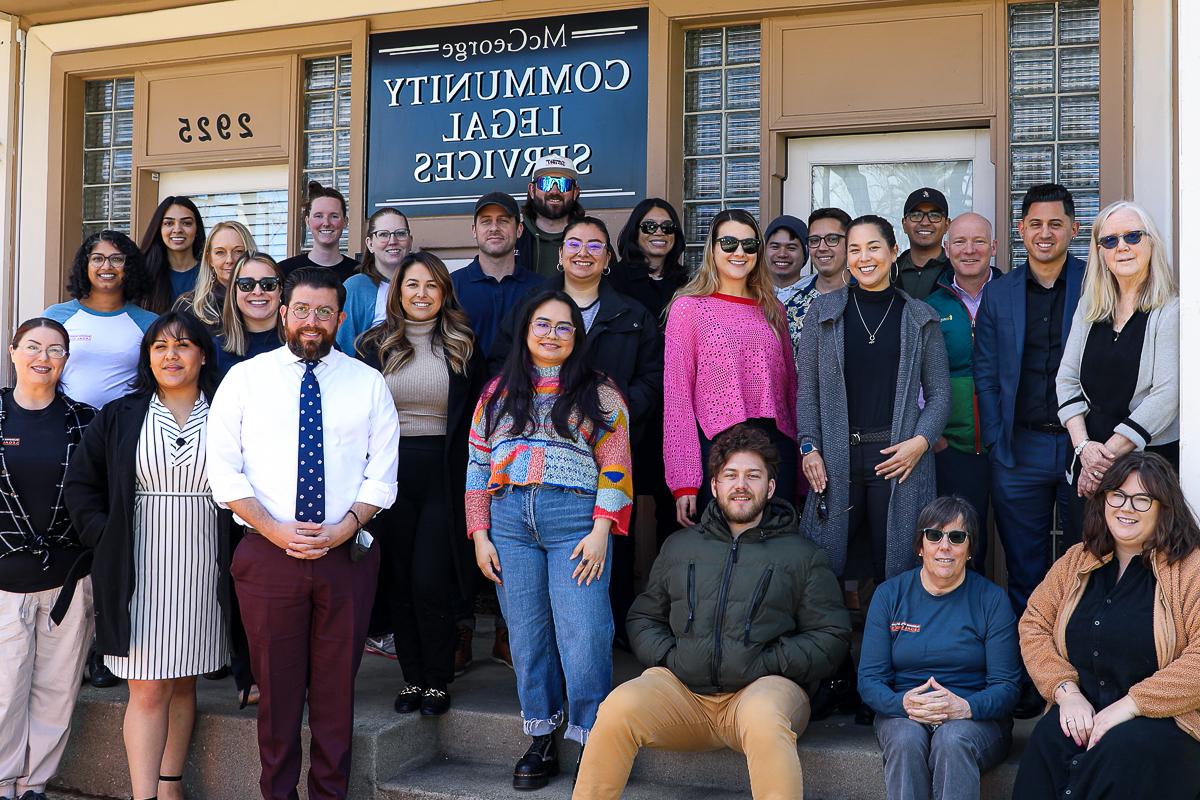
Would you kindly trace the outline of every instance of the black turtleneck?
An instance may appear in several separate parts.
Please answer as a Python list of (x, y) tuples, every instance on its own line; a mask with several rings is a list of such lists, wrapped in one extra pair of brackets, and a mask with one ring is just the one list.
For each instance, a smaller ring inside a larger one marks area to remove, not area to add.
[[(899, 365), (901, 320), (905, 298), (890, 285), (884, 291), (871, 292), (854, 285), (850, 288), (844, 319), (844, 364), (849, 426), (853, 430), (875, 430), (891, 428)], [(875, 335), (873, 345), (869, 342), (872, 331)]]

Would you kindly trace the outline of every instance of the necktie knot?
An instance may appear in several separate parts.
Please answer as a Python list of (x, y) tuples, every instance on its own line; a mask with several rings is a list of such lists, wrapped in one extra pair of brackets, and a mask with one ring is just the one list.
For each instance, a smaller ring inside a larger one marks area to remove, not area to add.
[(306, 369), (306, 373), (313, 373), (316, 367), (321, 361), (315, 360), (311, 361), (307, 360), (303, 362)]

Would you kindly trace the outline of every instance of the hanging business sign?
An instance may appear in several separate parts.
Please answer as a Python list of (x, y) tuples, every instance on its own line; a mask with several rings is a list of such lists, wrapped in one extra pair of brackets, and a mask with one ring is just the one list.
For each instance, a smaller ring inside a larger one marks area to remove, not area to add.
[(369, 210), (396, 205), (412, 216), (470, 214), (476, 198), (500, 190), (524, 199), (534, 163), (543, 155), (558, 154), (574, 160), (580, 173), (581, 203), (588, 208), (629, 208), (644, 193), (647, 126), (647, 10), (640, 9), (498, 23), (375, 34), (370, 37), (367, 190)]

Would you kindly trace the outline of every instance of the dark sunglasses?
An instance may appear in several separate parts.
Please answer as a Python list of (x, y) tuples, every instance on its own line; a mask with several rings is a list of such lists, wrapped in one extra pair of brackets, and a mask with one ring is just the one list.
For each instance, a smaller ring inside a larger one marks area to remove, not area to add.
[(954, 545), (962, 545), (968, 538), (969, 534), (965, 531), (959, 530), (944, 531), (936, 528), (924, 528), (922, 531), (925, 540), (933, 544), (938, 544), (944, 536)]
[(576, 185), (576, 180), (565, 176), (547, 176), (538, 177), (534, 180), (534, 184), (537, 189), (543, 192), (549, 192), (556, 189), (560, 193), (566, 193), (572, 190)]
[(665, 235), (673, 235), (677, 232), (678, 228), (674, 222), (668, 220), (660, 222), (653, 220), (644, 220), (639, 224), (639, 229), (644, 233), (649, 235), (661, 231)]
[(264, 292), (273, 292), (280, 288), (281, 280), (277, 277), (265, 277), (256, 279), (252, 277), (239, 277), (235, 282), (237, 289), (242, 292), (247, 293), (254, 291), (256, 285), (260, 286)]
[(732, 236), (722, 236), (715, 241), (725, 253), (735, 253), (740, 244), (745, 254), (753, 254), (757, 252), (761, 245), (761, 240), (757, 238), (738, 239)]
[(1111, 235), (1098, 238), (1097, 242), (1104, 249), (1111, 250), (1117, 247), (1120, 240), (1124, 240), (1126, 244), (1131, 246), (1136, 245), (1141, 241), (1146, 232), (1141, 230), (1133, 230), (1121, 235)]

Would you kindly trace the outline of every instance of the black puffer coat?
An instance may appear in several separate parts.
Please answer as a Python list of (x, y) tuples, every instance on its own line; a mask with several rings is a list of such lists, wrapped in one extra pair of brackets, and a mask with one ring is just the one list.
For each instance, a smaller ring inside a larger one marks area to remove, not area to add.
[(795, 509), (783, 500), (771, 500), (760, 526), (747, 530), (734, 539), (716, 503), (708, 504), (700, 523), (670, 536), (653, 566), (646, 591), (635, 600), (628, 617), (629, 638), (635, 654), (645, 665), (668, 667), (692, 691), (701, 694), (733, 692), (766, 675), (780, 675), (806, 686), (834, 673), (847, 653), (851, 626), (838, 584), (822, 551), (800, 534)]

